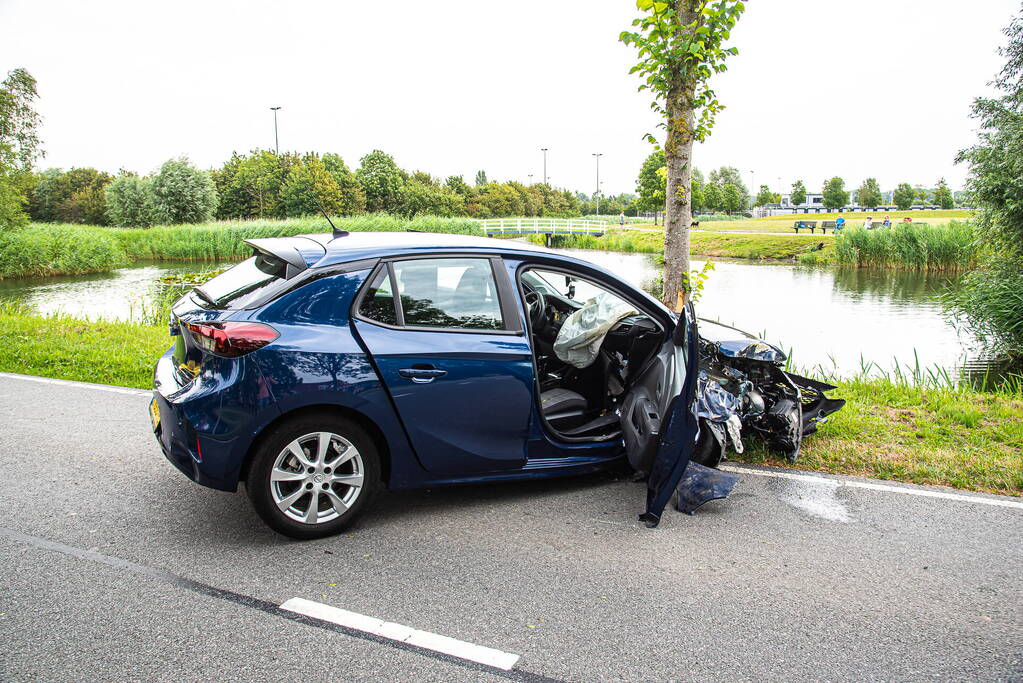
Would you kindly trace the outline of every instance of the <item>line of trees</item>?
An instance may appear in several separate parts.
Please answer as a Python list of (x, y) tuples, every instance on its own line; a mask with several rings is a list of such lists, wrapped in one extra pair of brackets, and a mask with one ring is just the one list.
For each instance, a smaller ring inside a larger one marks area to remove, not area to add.
[[(846, 190), (844, 179), (836, 176), (825, 181), (822, 186), (823, 204), (826, 209), (839, 209), (850, 204), (851, 198), (855, 198), (857, 205), (868, 207), (874, 207), (884, 205), (886, 201), (876, 178), (866, 178), (855, 191)], [(940, 178), (935, 188), (925, 188), (904, 183), (899, 184), (893, 192), (892, 203), (902, 210), (909, 209), (914, 203), (935, 204), (944, 209), (952, 209), (955, 205), (955, 198), (944, 178)], [(802, 180), (798, 180), (793, 183), (789, 201), (795, 206), (805, 203), (807, 195), (806, 186)], [(757, 203), (762, 203), (760, 194), (757, 199)], [(761, 191), (765, 190), (767, 186), (762, 186)]]
[[(51, 169), (32, 175), (27, 188), (29, 216), (36, 221), (85, 223), (131, 227), (145, 227), (162, 223), (195, 223), (218, 219), (273, 218), (296, 217), (318, 213), (321, 207), (331, 215), (353, 215), (368, 212), (387, 212), (410, 217), (420, 214), (475, 217), (538, 216), (574, 217), (589, 209), (589, 198), (543, 184), (501, 183), (488, 181), (484, 171), (477, 173), (475, 185), (468, 185), (460, 175), (442, 180), (422, 171), (410, 173), (398, 167), (391, 156), (377, 149), (361, 158), (359, 167), (352, 171), (338, 154), (278, 153), (256, 149), (246, 155), (233, 154), (219, 169), (201, 171), (184, 158), (168, 160), (151, 177), (124, 171), (115, 176), (91, 168)], [(602, 213), (622, 211), (629, 198), (601, 198)]]

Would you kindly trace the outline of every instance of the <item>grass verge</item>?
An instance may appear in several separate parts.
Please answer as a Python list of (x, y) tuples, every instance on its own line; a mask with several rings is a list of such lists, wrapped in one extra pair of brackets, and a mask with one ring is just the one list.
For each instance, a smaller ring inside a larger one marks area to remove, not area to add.
[[(804, 442), (795, 468), (1019, 496), (1023, 494), (1023, 394), (979, 392), (963, 388), (926, 388), (884, 379), (859, 378), (837, 382), (839, 388), (830, 394), (847, 400), (847, 405)], [(730, 453), (730, 459), (791, 468), (782, 458), (755, 442), (741, 455)]]
[[(860, 378), (839, 382), (834, 395), (848, 400), (847, 406), (805, 441), (797, 468), (1012, 495), (1023, 495), (1023, 392), (1019, 387), (999, 393), (979, 392), (964, 388), (918, 386), (905, 381)], [(0, 345), (0, 371), (141, 388), (151, 388), (153, 363), (170, 346), (165, 326), (85, 321), (68, 317), (40, 317), (20, 308), (0, 306), (0, 327), (6, 331), (4, 345)], [(751, 440), (744, 455), (730, 457), (748, 462), (785, 466), (785, 462)]]

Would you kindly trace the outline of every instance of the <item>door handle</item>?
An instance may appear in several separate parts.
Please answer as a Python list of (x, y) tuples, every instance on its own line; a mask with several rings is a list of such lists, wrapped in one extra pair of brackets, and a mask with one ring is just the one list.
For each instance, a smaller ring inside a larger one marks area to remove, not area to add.
[(439, 377), (442, 377), (447, 374), (446, 370), (435, 368), (431, 366), (416, 367), (400, 369), (398, 371), (399, 376), (410, 379), (416, 383), (428, 383)]

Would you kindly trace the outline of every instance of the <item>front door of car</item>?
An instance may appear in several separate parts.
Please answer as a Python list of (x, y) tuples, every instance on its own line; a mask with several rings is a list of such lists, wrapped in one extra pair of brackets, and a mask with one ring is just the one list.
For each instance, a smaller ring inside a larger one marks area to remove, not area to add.
[(373, 275), (357, 303), (353, 323), (390, 394), (420, 462), (429, 472), (457, 475), (518, 468), (525, 464), (534, 377), (531, 350), (522, 331), (509, 288), (499, 284), (499, 260), (480, 256), (415, 258), (382, 264)]
[(656, 526), (664, 509), (682, 478), (693, 452), (698, 434), (698, 421), (693, 408), (699, 361), (695, 312), (690, 302), (680, 312), (676, 326), (657, 354), (631, 386), (621, 405), (620, 420), (628, 458), (634, 468), (647, 474), (647, 505), (641, 518), (649, 526)]

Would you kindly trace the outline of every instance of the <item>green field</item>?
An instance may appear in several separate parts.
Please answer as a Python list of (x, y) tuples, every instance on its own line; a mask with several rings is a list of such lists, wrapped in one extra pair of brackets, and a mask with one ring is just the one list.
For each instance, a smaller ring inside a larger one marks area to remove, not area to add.
[[(1019, 387), (996, 394), (947, 387), (919, 386), (911, 381), (854, 379), (840, 382), (834, 396), (848, 399), (848, 405), (805, 441), (797, 468), (869, 476), (923, 484), (929, 484), (1023, 496), (1023, 391)], [(0, 346), (0, 371), (149, 389), (151, 385), (153, 363), (170, 345), (165, 326), (86, 321), (69, 317), (41, 317), (11, 306), (0, 308), (0, 329), (5, 330), (4, 344)], [(743, 456), (732, 454), (731, 458), (787, 467), (782, 459), (751, 442)]]

